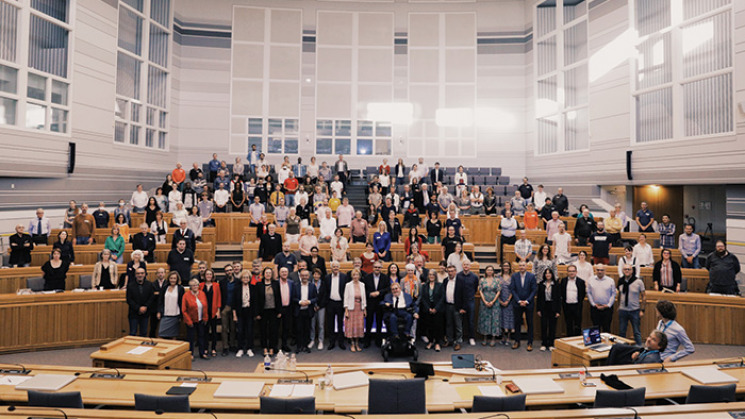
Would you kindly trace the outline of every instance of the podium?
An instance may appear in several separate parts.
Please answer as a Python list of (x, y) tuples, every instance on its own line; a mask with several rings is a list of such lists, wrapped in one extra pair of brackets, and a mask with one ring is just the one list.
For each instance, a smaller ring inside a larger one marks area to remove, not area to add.
[[(589, 348), (585, 347), (582, 336), (568, 337), (555, 340), (555, 349), (552, 353), (551, 362), (558, 367), (578, 366), (583, 365), (588, 367), (595, 366), (604, 365), (610, 351), (599, 352)], [(604, 338), (601, 343), (611, 345), (614, 343), (621, 343), (634, 344), (633, 339), (627, 339), (615, 335), (611, 335), (614, 341)]]
[(126, 336), (103, 345), (95, 352), (90, 355), (92, 359), (92, 366), (98, 368), (164, 369), (170, 368), (191, 370), (191, 355), (188, 342), (162, 339), (152, 339), (144, 337)]

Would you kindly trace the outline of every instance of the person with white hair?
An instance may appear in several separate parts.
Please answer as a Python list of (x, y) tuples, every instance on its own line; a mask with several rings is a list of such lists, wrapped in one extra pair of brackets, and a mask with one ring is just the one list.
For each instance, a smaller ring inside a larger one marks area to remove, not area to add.
[(125, 282), (122, 286), (122, 288), (126, 288), (128, 284), (135, 282), (137, 269), (142, 268), (147, 275), (147, 263), (145, 260), (144, 253), (140, 250), (134, 250), (131, 254), (131, 260), (127, 264), (126, 269), (126, 273)]

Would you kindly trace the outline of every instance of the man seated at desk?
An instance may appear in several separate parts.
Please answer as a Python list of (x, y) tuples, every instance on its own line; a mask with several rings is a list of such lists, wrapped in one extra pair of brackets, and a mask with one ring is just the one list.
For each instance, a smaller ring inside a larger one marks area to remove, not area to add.
[(386, 295), (381, 303), (386, 311), (384, 318), (388, 330), (391, 336), (398, 331), (398, 325), (401, 321), (406, 325), (399, 333), (399, 337), (413, 339), (408, 334), (411, 330), (413, 323), (413, 319), (418, 318), (418, 305), (416, 305), (414, 300), (408, 293), (402, 292), (400, 284), (394, 281), (390, 287), (391, 292)]
[(661, 354), (667, 347), (668, 341), (666, 335), (658, 330), (653, 330), (647, 338), (643, 347), (621, 343), (617, 343), (613, 345), (608, 355), (608, 365), (641, 364), (647, 364), (662, 363)]

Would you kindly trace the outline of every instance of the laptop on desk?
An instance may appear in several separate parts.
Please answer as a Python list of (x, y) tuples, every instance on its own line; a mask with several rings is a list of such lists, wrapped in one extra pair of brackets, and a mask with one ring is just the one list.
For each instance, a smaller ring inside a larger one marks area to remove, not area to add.
[(583, 341), (585, 347), (599, 352), (603, 352), (611, 350), (611, 345), (606, 344), (602, 343), (602, 338), (600, 328), (594, 326), (589, 328), (583, 329), (582, 333)]

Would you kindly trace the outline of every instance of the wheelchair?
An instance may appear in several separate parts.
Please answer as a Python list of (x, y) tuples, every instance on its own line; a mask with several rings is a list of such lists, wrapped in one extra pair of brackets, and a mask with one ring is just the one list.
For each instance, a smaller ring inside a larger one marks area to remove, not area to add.
[[(418, 351), (414, 343), (405, 337), (405, 322), (400, 322), (396, 325), (398, 330), (394, 332), (389, 330), (389, 335), (385, 342), (381, 347), (381, 352), (384, 362), (388, 362), (389, 358), (412, 357), (413, 362), (418, 360)], [(413, 315), (413, 309), (406, 309), (408, 313)], [(391, 313), (394, 309), (387, 309)], [(389, 327), (387, 323), (385, 327)]]

